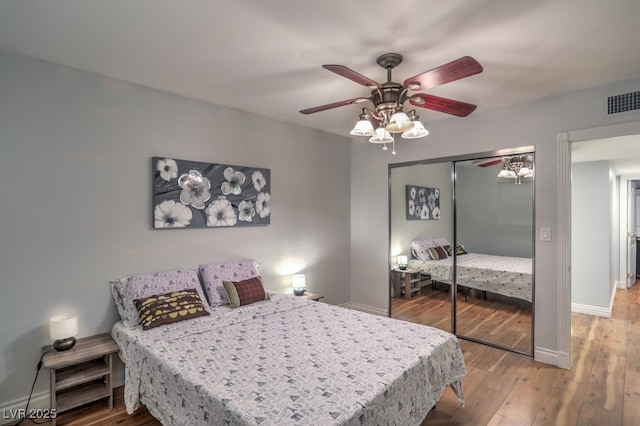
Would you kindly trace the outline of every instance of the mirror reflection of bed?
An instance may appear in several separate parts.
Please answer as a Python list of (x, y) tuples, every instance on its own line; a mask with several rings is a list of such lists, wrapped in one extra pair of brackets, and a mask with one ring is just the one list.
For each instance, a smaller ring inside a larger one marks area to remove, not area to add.
[[(533, 178), (497, 178), (504, 161), (495, 162), (490, 166), (479, 167), (480, 160), (464, 158), (390, 168), (391, 227), (390, 240), (392, 257), (399, 254), (409, 255), (408, 268), (422, 271), (422, 276), (432, 278), (422, 282), (421, 290), (410, 297), (391, 297), (390, 308), (392, 317), (434, 326), (468, 339), (531, 355), (533, 351), (533, 205)], [(436, 220), (408, 221), (404, 215), (406, 185), (440, 186), (440, 218)], [(435, 247), (445, 247), (448, 251), (447, 255), (439, 257)], [(458, 287), (454, 298), (451, 292), (451, 284), (455, 281)], [(458, 248), (454, 248), (454, 229)], [(533, 168), (533, 153), (529, 157)], [(454, 280), (454, 256), (456, 264)]]

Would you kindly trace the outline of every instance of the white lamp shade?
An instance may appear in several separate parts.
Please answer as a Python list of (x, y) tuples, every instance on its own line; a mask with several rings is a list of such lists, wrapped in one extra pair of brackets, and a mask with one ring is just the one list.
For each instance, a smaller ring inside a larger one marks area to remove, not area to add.
[(375, 136), (371, 137), (368, 142), (375, 143), (390, 143), (394, 141), (393, 137), (391, 137), (390, 133), (380, 126), (379, 128), (377, 128), (375, 132)]
[(372, 124), (369, 120), (359, 120), (354, 127), (350, 132), (351, 135), (360, 136), (371, 136), (375, 135), (375, 131)]
[(304, 274), (295, 274), (297, 275), (292, 275), (292, 287), (295, 289), (304, 289), (306, 286), (306, 278)]
[(412, 129), (404, 132), (401, 136), (406, 139), (414, 139), (423, 137), (428, 136), (429, 132), (423, 125), (420, 121), (413, 121), (414, 125)]
[(406, 255), (399, 255), (398, 254), (397, 259), (398, 266), (406, 266), (408, 262), (408, 259)]
[(531, 174), (531, 170), (526, 166), (524, 166), (518, 171), (517, 176), (523, 177), (527, 177)]
[(78, 334), (78, 325), (77, 316), (74, 314), (62, 314), (54, 317), (50, 319), (49, 323), (50, 327), (50, 338), (53, 340), (57, 340), (69, 338), (74, 336)]
[(397, 112), (392, 115), (386, 128), (390, 133), (401, 133), (409, 130), (413, 128), (414, 124), (408, 117), (404, 112)]

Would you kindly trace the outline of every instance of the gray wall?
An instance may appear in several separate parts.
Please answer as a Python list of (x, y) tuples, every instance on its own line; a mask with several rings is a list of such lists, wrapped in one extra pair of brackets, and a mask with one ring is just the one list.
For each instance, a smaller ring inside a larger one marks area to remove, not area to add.
[[(452, 162), (445, 163), (423, 164), (391, 169), (391, 251), (392, 257), (401, 254), (407, 255), (411, 259), (410, 243), (413, 239), (436, 237), (445, 237), (452, 243), (452, 222), (453, 218), (452, 211), (451, 172)], [(406, 185), (412, 185), (439, 188), (440, 192), (440, 204), (441, 218), (436, 220), (406, 220)], [(395, 263), (395, 258), (391, 260)]]
[(611, 207), (614, 201), (610, 181), (610, 165), (608, 161), (597, 161), (572, 164), (572, 257), (572, 303), (598, 308), (609, 309), (613, 281), (611, 277), (614, 268), (610, 261), (611, 242), (613, 237), (610, 225), (613, 219), (611, 213)]
[[(584, 90), (500, 109), (477, 113), (463, 119), (453, 118), (426, 123), (431, 133), (427, 138), (408, 143), (402, 142), (396, 145), (397, 156), (391, 156), (366, 144), (352, 144), (351, 179), (351, 302), (386, 310), (388, 305), (388, 219), (388, 196), (384, 190), (387, 186), (388, 164), (461, 155), (469, 153), (485, 152), (517, 146), (536, 146), (536, 195), (535, 227), (537, 239), (535, 257), (536, 300), (535, 309), (535, 340), (537, 349), (551, 354), (558, 352), (557, 281), (559, 252), (557, 241), (558, 219), (558, 134), (570, 130), (590, 128), (640, 120), (638, 112), (607, 117), (605, 108), (607, 96), (634, 91), (640, 86), (640, 79), (636, 79)], [(552, 242), (539, 242), (539, 230), (542, 226), (551, 228)]]
[[(55, 313), (66, 310), (78, 313), (80, 337), (109, 331), (118, 318), (108, 287), (108, 280), (130, 274), (194, 266), (201, 263), (250, 258), (260, 261), (267, 288), (277, 291), (290, 291), (289, 275), (296, 272), (306, 273), (309, 290), (325, 294), (327, 302), (335, 304), (349, 303), (350, 175), (350, 139), (188, 99), (25, 57), (0, 50), (0, 276), (2, 292), (0, 303), (0, 406), (27, 396), (42, 346), (49, 343), (47, 323)], [(271, 168), (272, 216), (270, 226), (238, 229), (201, 229), (160, 231), (151, 229), (150, 158), (154, 155), (219, 163)], [(49, 380), (45, 371), (38, 381), (36, 393), (45, 389)]]
[(458, 242), (464, 245), (467, 251), (504, 256), (533, 257), (533, 181), (529, 179), (522, 180), (520, 184), (515, 184), (515, 180), (496, 177), (501, 167), (480, 167), (463, 163), (456, 163), (456, 187), (457, 233)]

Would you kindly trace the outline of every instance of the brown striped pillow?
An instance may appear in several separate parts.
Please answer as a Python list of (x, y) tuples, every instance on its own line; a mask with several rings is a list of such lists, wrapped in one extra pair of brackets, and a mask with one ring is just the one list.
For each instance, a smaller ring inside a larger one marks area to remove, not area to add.
[(227, 294), (231, 307), (234, 308), (269, 299), (267, 292), (265, 290), (260, 276), (237, 282), (226, 281), (222, 281)]
[(203, 302), (195, 288), (182, 290), (134, 300), (144, 330), (193, 318), (209, 315), (209, 313), (204, 309)]
[(439, 246), (435, 246), (437, 247), (432, 247), (428, 248), (428, 251), (430, 256), (433, 260), (446, 259), (447, 257), (447, 253), (446, 251), (443, 247)]

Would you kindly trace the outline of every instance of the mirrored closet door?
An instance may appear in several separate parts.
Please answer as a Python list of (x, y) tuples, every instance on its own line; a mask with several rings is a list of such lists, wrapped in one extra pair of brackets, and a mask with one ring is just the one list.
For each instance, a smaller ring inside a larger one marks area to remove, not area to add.
[[(436, 237), (453, 242), (453, 215), (452, 178), (453, 162), (439, 162), (408, 165), (390, 169), (390, 211), (391, 287), (391, 303), (390, 310), (392, 317), (432, 326), (452, 333), (452, 313), (451, 280), (437, 282), (422, 265), (422, 260), (416, 257), (416, 249), (412, 250), (411, 242)], [(407, 265), (398, 265), (398, 256), (406, 256)], [(407, 282), (410, 288), (407, 292)]]
[(389, 172), (390, 227), (390, 313), (392, 317), (436, 327), (451, 332), (463, 338), (529, 355), (533, 355), (533, 329), (534, 177), (534, 156), (532, 146), (468, 156), (392, 165)]
[(458, 336), (501, 347), (521, 353), (532, 354), (533, 318), (532, 304), (533, 300), (534, 200), (533, 169), (533, 153), (522, 154), (454, 162), (455, 219), (454, 223), (455, 237), (458, 249), (454, 254), (455, 280), (458, 293), (455, 299), (455, 329)]

